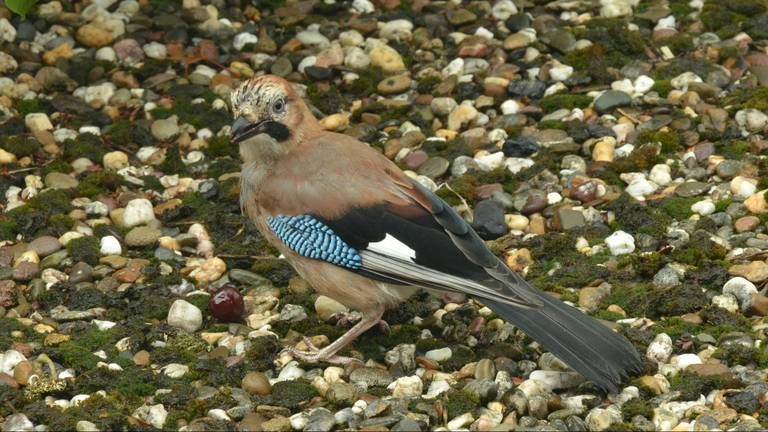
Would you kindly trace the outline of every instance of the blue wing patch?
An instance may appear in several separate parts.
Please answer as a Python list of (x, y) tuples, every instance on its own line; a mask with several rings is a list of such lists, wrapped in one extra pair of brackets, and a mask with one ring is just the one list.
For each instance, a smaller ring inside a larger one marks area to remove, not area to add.
[(362, 268), (362, 258), (356, 249), (350, 246), (321, 221), (310, 215), (304, 215), (290, 216), (279, 215), (267, 218), (267, 223), (280, 240), (292, 250), (305, 257), (322, 260), (340, 266), (355, 270)]

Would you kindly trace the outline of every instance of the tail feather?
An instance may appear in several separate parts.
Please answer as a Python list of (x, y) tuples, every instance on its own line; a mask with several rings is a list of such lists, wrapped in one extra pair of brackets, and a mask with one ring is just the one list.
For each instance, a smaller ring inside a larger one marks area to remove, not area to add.
[(578, 310), (550, 296), (531, 288), (543, 301), (543, 307), (534, 309), (522, 309), (504, 303), (483, 299), (481, 301), (509, 322), (518, 327), (575, 370), (604, 390), (618, 393), (618, 386), (628, 375), (642, 371), (642, 362), (639, 355), (629, 341), (606, 326)]

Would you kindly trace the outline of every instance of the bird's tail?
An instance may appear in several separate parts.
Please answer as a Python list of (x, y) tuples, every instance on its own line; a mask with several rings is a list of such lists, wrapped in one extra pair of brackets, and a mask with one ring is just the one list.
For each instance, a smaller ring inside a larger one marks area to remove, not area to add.
[(542, 307), (530, 309), (518, 308), (507, 304), (485, 299), (479, 300), (510, 323), (518, 327), (575, 370), (606, 391), (617, 392), (619, 384), (630, 374), (640, 372), (642, 368), (642, 362), (638, 353), (628, 340), (601, 323), (557, 299), (530, 287), (525, 287), (540, 296), (543, 303)]

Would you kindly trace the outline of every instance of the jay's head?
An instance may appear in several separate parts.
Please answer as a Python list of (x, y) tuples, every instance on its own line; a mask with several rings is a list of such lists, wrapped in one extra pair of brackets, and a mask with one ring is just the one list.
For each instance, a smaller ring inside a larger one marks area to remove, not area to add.
[(230, 134), (232, 142), (236, 144), (246, 143), (258, 135), (265, 134), (270, 137), (273, 144), (286, 144), (297, 139), (293, 134), (301, 134), (307, 119), (310, 123), (315, 121), (304, 103), (290, 84), (278, 76), (264, 75), (251, 79), (244, 83), (231, 94), (231, 106), (235, 120), (231, 128)]

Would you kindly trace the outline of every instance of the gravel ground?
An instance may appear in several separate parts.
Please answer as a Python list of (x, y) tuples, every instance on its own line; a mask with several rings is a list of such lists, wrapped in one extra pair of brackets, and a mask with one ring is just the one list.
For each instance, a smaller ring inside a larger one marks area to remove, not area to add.
[[(755, 430), (768, 427), (766, 330), (768, 265), (768, 4), (765, 0), (498, 0), (494, 1), (364, 0), (341, 1), (221, 0), (65, 0), (39, 3), (25, 21), (0, 6), (0, 424), (3, 430), (301, 430), (643, 430)], [(445, 304), (423, 293), (384, 316), (392, 330), (373, 328), (343, 353), (362, 359), (349, 367), (297, 363), (281, 350), (308, 336), (320, 347), (349, 328), (357, 316), (329, 298), (320, 297), (283, 262), (239, 211), (239, 152), (229, 141), (228, 94), (245, 78), (269, 72), (294, 81), (326, 128), (352, 135), (381, 151), (467, 216), (495, 252), (536, 286), (580, 308), (626, 335), (645, 357), (644, 375), (631, 378), (619, 394), (604, 395), (480, 303)]]

